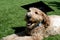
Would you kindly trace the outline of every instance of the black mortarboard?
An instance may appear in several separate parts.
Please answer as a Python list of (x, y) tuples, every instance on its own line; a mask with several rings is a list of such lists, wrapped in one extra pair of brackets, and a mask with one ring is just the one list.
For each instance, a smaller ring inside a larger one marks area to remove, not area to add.
[(42, 1), (38, 1), (40, 2), (37, 2), (25, 5), (21, 6), (22, 7), (27, 10), (29, 10), (30, 7), (34, 7), (39, 9), (46, 13), (51, 11), (55, 11), (52, 9), (47, 5), (43, 2)]

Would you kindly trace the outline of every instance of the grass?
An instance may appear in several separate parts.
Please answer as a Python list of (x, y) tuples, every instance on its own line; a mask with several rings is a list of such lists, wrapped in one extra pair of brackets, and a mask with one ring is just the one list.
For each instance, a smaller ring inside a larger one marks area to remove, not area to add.
[[(13, 34), (15, 30), (12, 29), (12, 27), (16, 27), (25, 26), (26, 24), (25, 20), (24, 22), (24, 17), (27, 12), (26, 11), (26, 10), (21, 7), (23, 5), (35, 2), (40, 1), (42, 1), (40, 0), (30, 0), (32, 1), (28, 0), (0, 0), (0, 38), (1, 38), (8, 35)], [(60, 0), (42, 0), (43, 1), (53, 9), (55, 10), (53, 12), (49, 12), (48, 15), (54, 14), (59, 15), (60, 15)], [(46, 40), (60, 40), (60, 35), (55, 35), (57, 36), (53, 36), (43, 39)]]

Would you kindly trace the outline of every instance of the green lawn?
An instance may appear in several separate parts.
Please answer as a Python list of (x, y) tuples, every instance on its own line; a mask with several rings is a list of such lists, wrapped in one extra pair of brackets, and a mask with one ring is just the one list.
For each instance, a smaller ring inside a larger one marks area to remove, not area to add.
[[(26, 10), (21, 7), (23, 5), (35, 2), (40, 1), (42, 1), (40, 0), (30, 0), (32, 1), (28, 0), (0, 0), (0, 38), (2, 38), (3, 37), (11, 34), (14, 33), (14, 29), (13, 31), (12, 27), (16, 27), (25, 26), (26, 22), (25, 24), (24, 17), (27, 12)], [(43, 1), (53, 9), (54, 9), (54, 12), (49, 12), (48, 15), (54, 14), (59, 15), (60, 15), (60, 0), (42, 0)], [(46, 40), (60, 40), (60, 35), (55, 35), (57, 36), (51, 36), (47, 38), (43, 39)]]

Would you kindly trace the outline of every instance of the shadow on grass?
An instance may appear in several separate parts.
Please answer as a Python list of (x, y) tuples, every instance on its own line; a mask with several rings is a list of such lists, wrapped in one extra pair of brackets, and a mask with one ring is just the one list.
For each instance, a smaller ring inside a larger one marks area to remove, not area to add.
[(60, 9), (60, 2), (53, 1), (55, 2), (49, 2), (48, 4), (52, 6), (57, 7), (57, 9)]
[(12, 27), (13, 31), (14, 30), (16, 31), (13, 33), (18, 33), (23, 31), (27, 28), (25, 26), (22, 26), (18, 27)]
[(13, 33), (19, 36), (31, 36), (25, 32), (26, 27), (25, 26), (21, 26), (19, 27), (13, 27), (11, 28), (16, 31)]

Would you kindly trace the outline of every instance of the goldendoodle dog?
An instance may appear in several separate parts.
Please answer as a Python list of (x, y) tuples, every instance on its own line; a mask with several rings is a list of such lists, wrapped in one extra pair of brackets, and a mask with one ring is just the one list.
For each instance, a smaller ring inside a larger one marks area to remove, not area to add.
[(37, 37), (41, 38), (39, 36), (43, 37), (42, 38), (50, 36), (48, 35), (53, 35), (60, 34), (60, 16), (56, 15), (51, 15), (49, 16), (47, 15), (43, 12), (37, 8), (31, 7), (33, 8), (28, 9), (31, 10), (26, 14), (26, 18), (25, 19), (27, 23), (28, 33), (31, 35), (40, 35)]
[[(48, 37), (49, 35), (53, 35), (60, 34), (60, 16), (54, 15), (48, 16), (43, 12), (37, 8), (32, 8), (28, 9), (31, 10), (26, 14), (26, 18), (25, 19), (27, 23), (26, 22), (27, 27), (25, 31), (22, 32), (22, 34), (20, 32), (20, 35), (25, 35), (23, 36), (19, 36), (15, 34), (10, 35), (6, 37), (3, 37), (2, 40), (43, 40), (44, 37)], [(31, 36), (27, 36), (25, 33), (29, 35)]]

